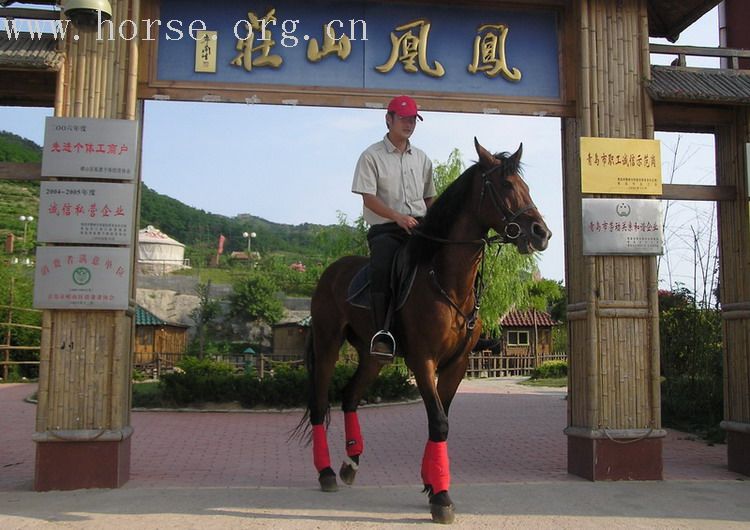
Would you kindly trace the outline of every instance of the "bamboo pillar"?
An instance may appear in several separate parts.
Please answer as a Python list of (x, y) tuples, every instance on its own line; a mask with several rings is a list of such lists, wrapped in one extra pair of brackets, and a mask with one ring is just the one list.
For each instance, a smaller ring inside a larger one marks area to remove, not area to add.
[(660, 422), (658, 306), (655, 258), (635, 256), (582, 256), (582, 218), (579, 140), (581, 136), (636, 138), (652, 138), (654, 129), (650, 105), (641, 83), (650, 76), (648, 46), (647, 9), (646, 0), (577, 0), (573, 14), (579, 31), (578, 62), (578, 89), (577, 118), (563, 120), (566, 230), (566, 269), (569, 303), (570, 370), (568, 424), (568, 471), (592, 480), (662, 479), (661, 440), (665, 434)]
[(720, 297), (722, 304), (722, 325), (724, 348), (724, 421), (720, 424), (727, 432), (728, 469), (750, 476), (750, 280), (747, 275), (750, 268), (750, 219), (748, 175), (747, 145), (750, 145), (750, 113), (747, 108), (737, 108), (735, 125), (720, 127), (717, 131), (717, 166), (718, 184), (737, 186), (737, 201), (719, 201), (718, 212), (720, 254)]
[[(33, 439), (37, 444), (35, 478), (35, 490), (119, 487), (130, 478), (130, 405), (134, 324), (134, 307), (127, 311), (44, 310), (40, 358), (40, 375), (36, 427)], [(109, 40), (109, 28), (105, 23), (100, 40), (96, 31), (84, 32), (76, 29), (78, 40), (70, 36), (61, 45), (66, 58), (58, 79), (55, 107), (55, 116), (111, 119), (135, 119), (136, 99), (136, 79), (131, 73), (137, 71), (137, 39), (128, 42), (115, 32), (114, 40)], [(115, 29), (124, 19), (139, 20), (140, 0), (111, 0)], [(137, 235), (137, 214), (131, 220), (133, 231)], [(131, 300), (134, 300), (135, 281), (131, 279)], [(137, 170), (134, 186), (140, 186), (140, 174)]]

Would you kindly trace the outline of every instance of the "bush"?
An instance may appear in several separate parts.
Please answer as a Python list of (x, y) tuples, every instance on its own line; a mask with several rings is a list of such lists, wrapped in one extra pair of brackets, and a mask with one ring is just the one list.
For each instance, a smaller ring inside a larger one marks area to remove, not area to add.
[(723, 361), (720, 311), (715, 309), (700, 307), (695, 301), (692, 294), (684, 288), (673, 292), (660, 292), (660, 322), (662, 385), (662, 414), (664, 425), (696, 433), (715, 441), (722, 441), (724, 435), (719, 426), (723, 413)]
[(179, 369), (183, 370), (186, 374), (204, 376), (213, 376), (232, 375), (234, 370), (231, 364), (225, 362), (217, 361), (207, 358), (200, 359), (200, 358), (188, 356), (180, 360), (176, 365)]
[(159, 387), (159, 384), (155, 382), (150, 382), (146, 383), (137, 383), (133, 385), (132, 394), (132, 407), (160, 407), (163, 405), (162, 394)]
[(268, 405), (276, 407), (288, 407), (301, 406), (307, 403), (308, 385), (308, 381), (307, 372), (302, 367), (279, 363), (274, 367), (273, 376), (264, 378), (261, 385), (262, 391), (262, 401)]
[[(162, 403), (181, 405), (202, 402), (239, 402), (245, 409), (262, 405), (281, 408), (300, 407), (307, 405), (309, 384), (307, 371), (300, 365), (279, 363), (274, 366), (272, 375), (259, 379), (253, 370), (243, 375), (234, 375), (230, 365), (206, 359), (188, 358), (178, 364), (179, 370), (174, 373), (163, 375), (159, 385)], [(385, 368), (365, 395), (367, 401), (392, 400), (414, 397), (417, 393), (416, 388), (410, 382), (405, 367), (396, 364)], [(355, 372), (357, 366), (349, 363), (338, 363), (335, 368), (329, 393), (329, 400), (333, 403), (341, 402), (343, 390)]]
[(568, 369), (568, 365), (567, 361), (560, 360), (546, 361), (532, 371), (531, 379), (547, 379), (567, 377)]
[(160, 384), (165, 399), (180, 405), (196, 402), (213, 402), (237, 401), (237, 378), (233, 374), (233, 367), (226, 363), (214, 361), (210, 359), (200, 359), (193, 357), (187, 357), (176, 364), (178, 369), (173, 373), (163, 375)]
[(236, 383), (237, 395), (237, 399), (243, 408), (252, 408), (260, 405), (263, 401), (262, 381), (253, 373), (248, 373), (238, 378)]
[(375, 401), (379, 398), (385, 400), (393, 400), (407, 398), (413, 398), (418, 395), (418, 391), (414, 385), (409, 381), (408, 372), (405, 368), (394, 363), (382, 370), (379, 376), (371, 386), (365, 398), (370, 402)]

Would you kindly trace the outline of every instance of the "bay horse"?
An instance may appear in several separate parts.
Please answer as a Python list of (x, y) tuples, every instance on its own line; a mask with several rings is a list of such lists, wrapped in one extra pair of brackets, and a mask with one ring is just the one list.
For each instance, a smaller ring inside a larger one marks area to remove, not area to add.
[[(454, 506), (449, 496), (450, 476), (447, 444), (449, 408), (467, 367), (470, 350), (480, 337), (481, 325), (477, 314), (481, 281), (477, 281), (486, 246), (492, 242), (513, 243), (522, 254), (545, 250), (551, 234), (530, 196), (527, 185), (520, 176), (521, 145), (514, 154), (503, 153), (492, 155), (474, 138), (479, 161), (470, 167), (438, 197), (417, 229), (406, 243), (408, 260), (417, 270), (408, 299), (392, 318), (392, 329), (400, 352), (413, 375), (427, 411), (429, 431), (421, 469), (421, 476), (429, 501), (433, 522), (450, 523), (454, 521)], [(369, 310), (354, 306), (347, 301), (347, 291), (352, 278), (368, 262), (366, 257), (346, 256), (331, 264), (322, 274), (311, 301), (312, 324), (306, 350), (306, 363), (310, 380), (308, 408), (297, 429), (307, 429), (307, 419), (311, 425), (314, 463), (322, 491), (337, 491), (336, 475), (331, 467), (326, 431), (329, 408), (329, 387), (342, 343), (346, 340), (358, 351), (359, 367), (343, 390), (342, 407), (345, 419), (346, 457), (339, 473), (346, 485), (353, 483), (364, 447), (357, 414), (358, 405), (367, 388), (376, 378), (384, 363), (370, 355), (370, 339), (375, 331)], [(494, 229), (498, 235), (488, 239), (489, 229)]]

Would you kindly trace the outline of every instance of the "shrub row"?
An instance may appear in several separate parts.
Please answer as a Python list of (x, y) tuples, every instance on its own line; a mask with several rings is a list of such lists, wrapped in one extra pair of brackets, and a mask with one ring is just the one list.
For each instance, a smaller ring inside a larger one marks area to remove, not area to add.
[(660, 292), (660, 327), (662, 382), (661, 386), (662, 402), (662, 421), (665, 426), (696, 433), (714, 442), (724, 441), (724, 433), (719, 424), (723, 417), (723, 364), (721, 314), (719, 310), (700, 306), (689, 291), (684, 289), (673, 292)]
[(568, 365), (567, 361), (561, 360), (556, 360), (554, 361), (546, 361), (532, 371), (531, 379), (541, 379), (562, 378), (567, 376), (568, 370)]
[[(159, 386), (162, 404), (182, 406), (196, 403), (215, 402), (238, 402), (245, 408), (264, 406), (279, 408), (298, 407), (307, 405), (309, 384), (307, 371), (302, 367), (280, 363), (276, 365), (271, 375), (261, 379), (254, 373), (235, 375), (230, 365), (207, 359), (186, 358), (178, 364), (179, 370), (162, 376)], [(393, 365), (385, 368), (368, 390), (364, 398), (369, 402), (412, 398), (417, 395), (416, 387), (410, 382), (404, 368)], [(340, 402), (343, 388), (348, 382), (356, 369), (356, 365), (340, 363), (335, 368), (329, 395), (330, 402)], [(139, 402), (133, 406), (143, 406)], [(153, 406), (153, 399), (148, 405)]]

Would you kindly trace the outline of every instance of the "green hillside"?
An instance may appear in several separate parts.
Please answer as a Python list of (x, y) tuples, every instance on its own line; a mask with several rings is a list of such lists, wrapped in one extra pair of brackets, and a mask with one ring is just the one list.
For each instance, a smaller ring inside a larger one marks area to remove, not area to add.
[[(153, 225), (187, 246), (186, 256), (196, 263), (202, 262), (206, 257), (215, 253), (220, 235), (226, 236), (225, 253), (247, 249), (247, 240), (242, 236), (243, 232), (255, 232), (257, 236), (252, 243), (252, 248), (262, 253), (276, 252), (285, 253), (299, 257), (316, 254), (315, 236), (320, 232), (322, 226), (313, 224), (291, 225), (275, 223), (256, 217), (232, 218), (212, 213), (186, 205), (177, 200), (158, 193), (142, 184), (140, 228)], [(0, 237), (4, 238), (7, 233), (12, 232), (19, 237), (23, 236), (24, 223), (19, 220), (20, 215), (31, 215), (38, 218), (39, 198), (39, 182), (0, 181)], [(33, 142), (8, 132), (0, 131), (0, 162), (41, 162), (42, 148)], [(36, 221), (28, 227), (34, 230)]]
[(250, 216), (239, 219), (211, 213), (184, 204), (177, 200), (158, 193), (142, 184), (141, 209), (141, 228), (149, 225), (153, 225), (184, 244), (197, 247), (216, 248), (220, 234), (227, 238), (225, 245), (225, 252), (247, 249), (247, 240), (242, 236), (243, 232), (255, 232), (257, 236), (252, 243), (252, 248), (263, 253), (274, 251), (306, 254), (313, 249), (313, 240), (321, 225), (304, 224), (296, 226), (269, 222), (261, 218)]
[[(11, 232), (19, 237), (23, 237), (24, 223), (18, 219), (22, 215), (38, 216), (39, 198), (39, 183), (25, 181), (21, 182), (0, 180), (0, 237), (4, 241), (7, 234)], [(13, 162), (18, 163), (41, 162), (42, 148), (33, 142), (11, 133), (4, 131), (0, 131), (0, 162)], [(28, 226), (33, 230), (35, 222)]]
[(32, 141), (6, 131), (0, 131), (0, 162), (13, 162), (18, 163), (37, 162), (41, 161), (42, 152), (42, 148)]

